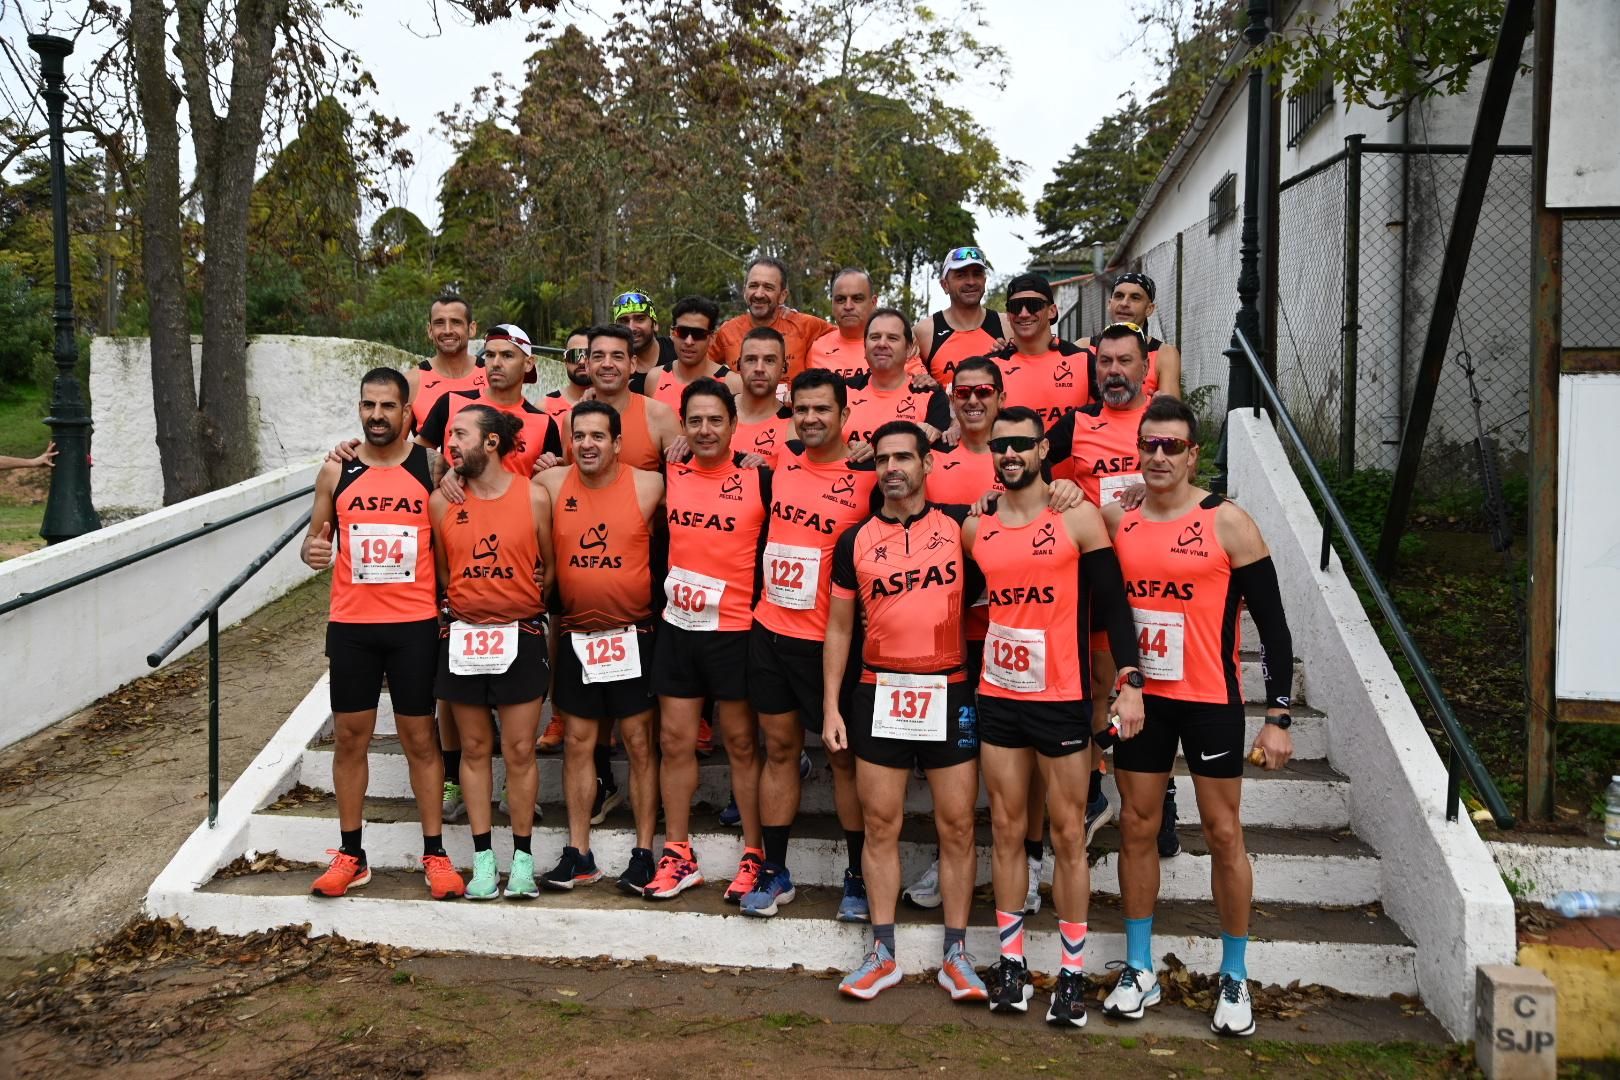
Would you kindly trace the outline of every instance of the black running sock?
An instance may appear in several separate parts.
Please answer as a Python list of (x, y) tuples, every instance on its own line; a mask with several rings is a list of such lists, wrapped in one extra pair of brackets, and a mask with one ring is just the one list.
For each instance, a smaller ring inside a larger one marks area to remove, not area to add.
[(848, 870), (858, 877), (863, 875), (862, 862), (862, 855), (864, 847), (864, 831), (855, 831), (845, 830), (845, 836), (848, 849)]
[(1175, 779), (1173, 777), (1168, 780), (1166, 791), (1166, 797), (1173, 801), (1177, 791)]
[(604, 744), (598, 744), (594, 749), (594, 762), (597, 777), (608, 790), (616, 790), (616, 782), (612, 771), (610, 747)]
[(442, 834), (427, 835), (423, 834), (423, 856), (428, 857), (437, 855), (441, 856), (446, 855), (442, 842)]
[(441, 755), (443, 762), (444, 778), (446, 782), (459, 784), (460, 780), (459, 773), (462, 752), (459, 748), (454, 750), (442, 750)]
[(1088, 793), (1088, 804), (1096, 801), (1102, 789), (1102, 785), (1103, 773), (1097, 769), (1093, 769), (1090, 774)]
[(1024, 841), (1024, 846), (1027, 858), (1037, 860), (1043, 858), (1044, 852), (1042, 840), (1031, 840), (1026, 838)]
[(892, 957), (895, 953), (895, 924), (891, 923), (879, 924), (874, 923), (872, 928), (875, 942), (883, 944), (887, 949)]
[(492, 835), (490, 831), (473, 834), (473, 840), (475, 852), (492, 850)]
[(956, 928), (947, 926), (944, 930), (944, 952), (947, 956), (955, 945), (965, 947), (966, 927)]
[(365, 863), (365, 854), (361, 845), (362, 829), (340, 830), (340, 850), (359, 859), (362, 865)]
[(514, 832), (513, 837), (513, 841), (514, 851), (519, 851), (532, 854), (531, 849), (532, 835), (519, 835)]
[(788, 847), (791, 826), (762, 826), (765, 861), (777, 866), (785, 866), (786, 854)]

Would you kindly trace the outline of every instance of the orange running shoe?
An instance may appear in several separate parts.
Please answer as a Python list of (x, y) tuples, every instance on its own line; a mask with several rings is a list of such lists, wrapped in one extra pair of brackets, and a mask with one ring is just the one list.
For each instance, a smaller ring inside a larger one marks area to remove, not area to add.
[(467, 887), (462, 877), (455, 869), (449, 857), (443, 854), (424, 856), (422, 860), (425, 881), (433, 899), (442, 900), (464, 897)]
[(838, 988), (841, 993), (860, 1000), (871, 1000), (882, 991), (899, 983), (904, 976), (889, 949), (882, 942), (875, 942), (861, 965), (842, 980)]
[(561, 717), (553, 713), (550, 721), (537, 741), (536, 746), (537, 751), (546, 754), (552, 754), (558, 752), (562, 747), (564, 739), (564, 727)]
[(350, 888), (358, 888), (367, 884), (371, 878), (369, 866), (362, 864), (358, 858), (338, 849), (328, 849), (327, 853), (333, 856), (328, 869), (313, 882), (311, 889), (313, 895), (329, 897), (342, 897)]
[(757, 848), (746, 848), (742, 856), (736, 874), (722, 896), (725, 903), (738, 904), (742, 897), (753, 890), (763, 861), (764, 854), (762, 850)]
[(696, 752), (699, 756), (706, 757), (712, 755), (715, 749), (714, 733), (710, 721), (705, 717), (700, 717), (696, 745)]
[(670, 900), (687, 889), (703, 884), (704, 880), (691, 850), (690, 842), (682, 843), (667, 843), (657, 864), (652, 881), (642, 890), (642, 897), (651, 900)]

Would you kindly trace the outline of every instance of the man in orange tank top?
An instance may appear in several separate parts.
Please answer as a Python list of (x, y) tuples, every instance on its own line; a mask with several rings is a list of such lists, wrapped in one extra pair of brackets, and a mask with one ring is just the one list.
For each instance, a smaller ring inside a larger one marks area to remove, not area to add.
[(738, 415), (732, 446), (734, 452), (759, 455), (768, 467), (776, 468), (780, 451), (795, 437), (791, 409), (782, 403), (777, 395), (785, 365), (785, 343), (781, 334), (768, 326), (748, 331), (741, 345), (738, 364), (743, 390), (736, 403)]
[[(1182, 357), (1178, 347), (1151, 337), (1149, 320), (1155, 309), (1156, 285), (1148, 274), (1131, 271), (1116, 276), (1108, 304), (1109, 323), (1126, 323), (1139, 327), (1146, 343), (1147, 353), (1147, 368), (1143, 382), (1149, 395), (1162, 391), (1177, 397), (1181, 396), (1181, 379)], [(1094, 399), (1101, 395), (1095, 363), (1099, 338), (1093, 337), (1090, 343), (1093, 365), (1091, 393)]]
[(435, 355), (406, 374), (410, 391), (410, 405), (413, 429), (420, 427), (439, 397), (454, 390), (475, 390), (486, 384), (482, 364), (469, 353), (468, 343), (478, 332), (469, 303), (454, 292), (445, 292), (434, 299), (430, 306), (427, 334), (435, 349)]
[[(1159, 885), (1157, 838), (1161, 800), (1179, 745), (1195, 788), (1211, 865), (1211, 889), (1221, 925), (1222, 961), (1211, 1029), (1219, 1035), (1247, 1036), (1255, 1030), (1245, 962), (1252, 894), (1252, 869), (1244, 845), (1239, 811), (1245, 759), (1271, 771), (1285, 766), (1292, 754), (1289, 712), (1294, 653), (1275, 570), (1266, 543), (1252, 519), (1236, 505), (1195, 486), (1199, 431), (1195, 415), (1178, 398), (1156, 395), (1140, 421), (1139, 453), (1147, 492), (1141, 506), (1128, 512), (1115, 505), (1105, 511), (1125, 577), (1141, 654), (1146, 722), (1135, 735), (1122, 727), (1114, 762), (1122, 796), (1120, 882), (1126, 937), (1125, 972), (1103, 1005), (1107, 1014), (1134, 1020), (1159, 999), (1151, 940), (1152, 918)], [(1248, 606), (1260, 635), (1266, 695), (1265, 719), (1247, 752), (1245, 709), (1239, 672), (1239, 602)]]
[(748, 311), (722, 323), (711, 348), (712, 359), (737, 368), (741, 342), (750, 330), (763, 327), (774, 328), (785, 340), (785, 379), (790, 381), (803, 369), (812, 343), (833, 329), (833, 325), (814, 315), (788, 308), (787, 267), (780, 259), (761, 255), (750, 261), (746, 268), (743, 291)]
[[(515, 450), (501, 459), (500, 466), (525, 478), (560, 461), (562, 446), (557, 426), (545, 411), (524, 398), (522, 386), (535, 381), (533, 348), (524, 330), (512, 324), (500, 324), (486, 333), (482, 358), (488, 385), (478, 390), (453, 391), (439, 398), (417, 433), (417, 442), (436, 450), (444, 443), (447, 426), (459, 410), (470, 404), (483, 404), (512, 415), (520, 422)], [(447, 470), (442, 480), (447, 494), (453, 499), (460, 479), (454, 470)]]
[[(965, 547), (984, 575), (990, 609), (979, 695), (981, 765), (990, 799), (993, 844), (992, 874), (1002, 955), (987, 980), (992, 1011), (1025, 1011), (1033, 991), (1022, 951), (1028, 869), (1024, 848), (1030, 767), (1037, 766), (1046, 785), (1054, 857), (1053, 896), (1061, 942), (1059, 976), (1047, 1015), (1049, 1024), (1078, 1027), (1085, 1025), (1083, 954), (1090, 891), (1085, 839), (1085, 793), (1093, 719), (1088, 696), (1086, 623), (1093, 604), (1102, 612), (1121, 671), (1137, 670), (1136, 644), (1118, 564), (1098, 510), (1088, 503), (1060, 513), (1051, 509), (1042, 470), (1046, 452), (1045, 429), (1034, 410), (1013, 405), (999, 415), (989, 444), (1005, 491), (993, 513), (968, 520), (963, 529)], [(1129, 687), (1116, 703), (1121, 729), (1132, 733), (1142, 722), (1141, 692)]]
[(330, 866), (311, 886), (315, 896), (338, 896), (371, 880), (361, 839), (363, 802), (368, 781), (368, 753), (383, 681), (386, 677), (399, 738), (406, 757), (423, 831), (423, 866), (428, 887), (435, 900), (461, 896), (466, 889), (443, 847), (441, 809), (442, 763), (433, 724), (433, 671), (439, 644), (428, 505), (431, 488), (426, 451), (408, 441), (407, 379), (391, 367), (369, 371), (360, 383), (359, 417), (365, 438), (353, 461), (327, 460), (318, 474), (312, 515), (300, 557), (317, 572), (333, 566), (326, 652), (330, 662), (330, 699), (335, 731), (333, 782), (339, 808), (340, 842)]
[(560, 432), (566, 429), (566, 418), (572, 407), (580, 401), (591, 385), (588, 370), (588, 328), (582, 327), (572, 331), (565, 341), (562, 361), (567, 371), (567, 381), (563, 386), (544, 395), (539, 404), (558, 426)]
[[(650, 471), (659, 470), (681, 434), (678, 416), (668, 405), (632, 391), (629, 381), (633, 368), (631, 331), (619, 325), (601, 325), (588, 330), (589, 349), (587, 368), (595, 399), (611, 407), (620, 415), (622, 435), (617, 458), (630, 467)], [(574, 442), (570, 432), (565, 432), (565, 456), (571, 455)]]
[(1012, 327), (1012, 343), (996, 355), (1001, 366), (1007, 405), (1028, 407), (1036, 411), (1048, 427), (1056, 423), (1064, 414), (1089, 402), (1087, 363), (1089, 353), (1079, 345), (1057, 340), (1052, 328), (1057, 316), (1051, 285), (1039, 274), (1028, 273), (1017, 276), (1008, 285), (1007, 315)]
[(849, 416), (844, 433), (852, 461), (868, 460), (872, 454), (871, 433), (888, 421), (897, 419), (921, 425), (931, 441), (938, 438), (951, 423), (948, 397), (932, 380), (923, 379), (924, 389), (916, 389), (917, 383), (907, 374), (906, 359), (913, 349), (912, 331), (902, 312), (892, 308), (879, 308), (869, 317), (865, 333), (865, 353), (868, 372), (846, 381), (849, 394)]
[[(656, 872), (652, 850), (659, 796), (658, 764), (653, 740), (655, 701), (650, 674), (655, 639), (653, 613), (653, 522), (665, 489), (660, 475), (628, 466), (620, 457), (624, 428), (620, 414), (606, 402), (586, 400), (570, 414), (573, 464), (548, 470), (535, 481), (551, 495), (559, 608), (554, 709), (565, 717), (564, 780), (570, 837), (557, 865), (543, 877), (546, 888), (566, 890), (601, 879), (590, 842), (592, 808), (598, 789), (594, 757), (600, 727), (616, 723), (628, 758), (637, 843), (617, 885), (626, 892), (639, 896)], [(604, 339), (593, 331), (593, 350)]]
[[(866, 352), (866, 329), (869, 319), (879, 306), (870, 274), (864, 269), (847, 267), (837, 272), (832, 281), (831, 296), (835, 329), (818, 337), (810, 347), (806, 367), (835, 371), (847, 381), (870, 373)], [(914, 348), (909, 343), (904, 367), (908, 375), (920, 375), (925, 369)]]
[(940, 286), (950, 299), (948, 307), (918, 321), (913, 329), (918, 355), (930, 375), (942, 385), (949, 385), (957, 363), (968, 356), (989, 354), (1005, 345), (1005, 326), (1002, 315), (983, 306), (990, 267), (983, 251), (974, 245), (951, 250), (941, 264)]
[(430, 501), (438, 575), (445, 592), (448, 623), (438, 655), (435, 695), (449, 703), (461, 746), (461, 780), (474, 847), (473, 875), (467, 886), (468, 899), (489, 900), (500, 894), (491, 825), (493, 725), (491, 709), (499, 709), (501, 749), (505, 760), (514, 850), (505, 889), (507, 899), (527, 899), (538, 895), (531, 844), (538, 788), (534, 745), (549, 677), (544, 622), (544, 576), (552, 565), (548, 494), (497, 463), (500, 457), (514, 453), (521, 422), (515, 415), (476, 403), (459, 411), (446, 432), (446, 460), (460, 476), (462, 501), (454, 503), (437, 490)]
[(690, 296), (677, 301), (671, 312), (671, 332), (676, 360), (671, 367), (657, 367), (648, 373), (642, 392), (668, 406), (679, 414), (682, 391), (699, 379), (707, 377), (723, 381), (736, 395), (742, 388), (740, 376), (726, 366), (709, 360), (710, 342), (719, 317), (719, 306), (702, 296)]

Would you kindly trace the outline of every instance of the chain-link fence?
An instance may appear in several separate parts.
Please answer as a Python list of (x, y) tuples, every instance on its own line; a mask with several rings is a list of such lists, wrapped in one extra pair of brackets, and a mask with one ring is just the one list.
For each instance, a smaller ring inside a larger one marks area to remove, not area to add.
[(1568, 348), (1614, 348), (1620, 345), (1620, 220), (1566, 217), (1563, 229), (1563, 279), (1561, 329), (1562, 344)]

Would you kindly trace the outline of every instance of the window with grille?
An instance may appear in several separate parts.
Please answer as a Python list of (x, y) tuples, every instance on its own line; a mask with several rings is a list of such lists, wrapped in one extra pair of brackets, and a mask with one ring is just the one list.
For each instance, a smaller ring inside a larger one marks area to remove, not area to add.
[(1228, 171), (1211, 192), (1209, 198), (1208, 233), (1214, 234), (1236, 214), (1236, 174)]
[(1330, 110), (1334, 102), (1332, 79), (1325, 75), (1321, 80), (1310, 86), (1296, 86), (1289, 92), (1287, 100), (1287, 147), (1294, 148), (1309, 130), (1317, 124)]

